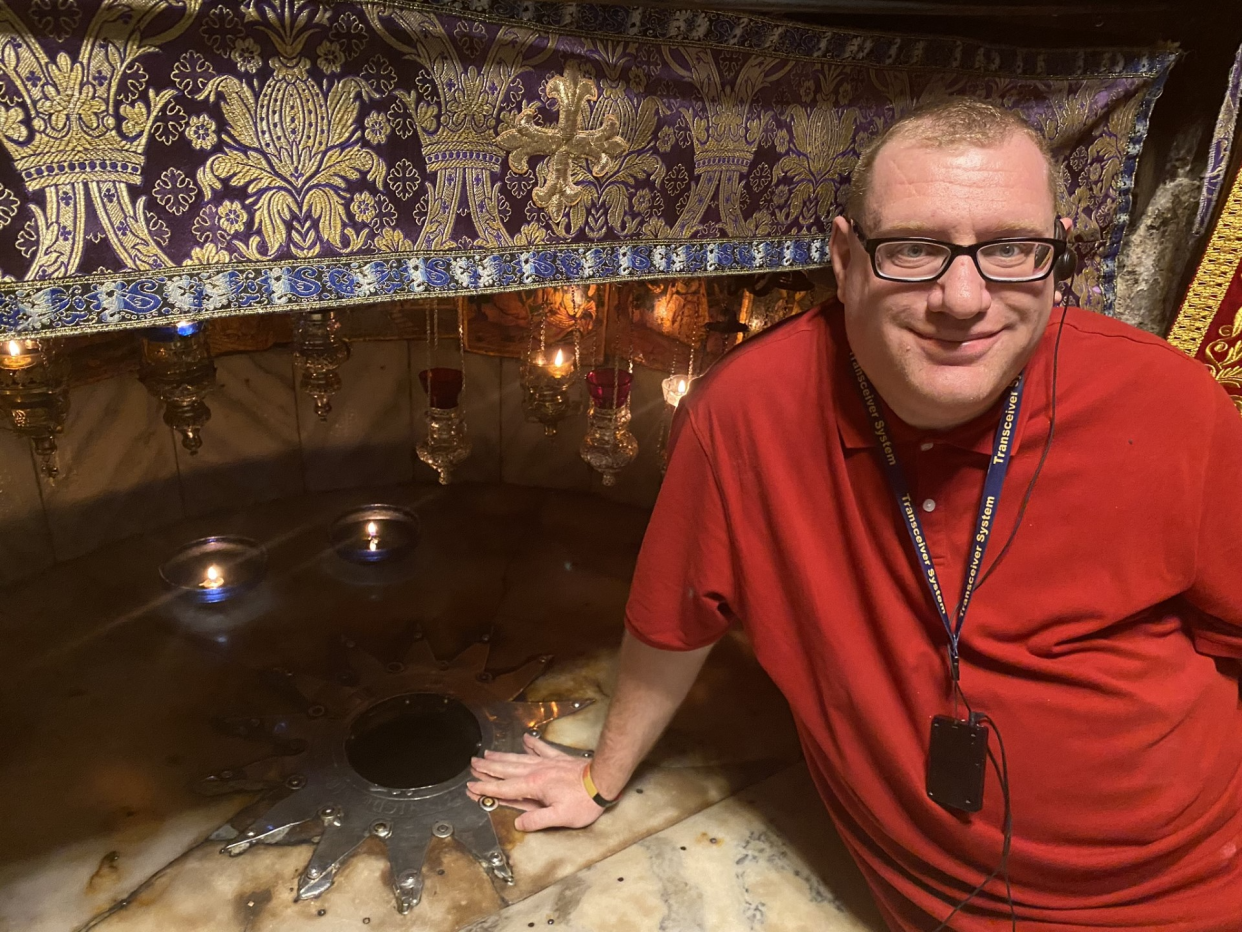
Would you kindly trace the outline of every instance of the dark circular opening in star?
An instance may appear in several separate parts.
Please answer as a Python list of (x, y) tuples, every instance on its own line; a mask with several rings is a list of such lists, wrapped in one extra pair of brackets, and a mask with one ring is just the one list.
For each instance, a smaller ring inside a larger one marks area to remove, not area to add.
[(451, 697), (436, 694), (414, 693), (386, 699), (363, 712), (353, 723), (345, 743), (346, 758), (355, 771), (366, 780), (386, 788), (405, 789), (430, 787), (455, 777), (469, 767), (470, 758), (480, 753), (482, 736), (478, 721), (468, 707)]

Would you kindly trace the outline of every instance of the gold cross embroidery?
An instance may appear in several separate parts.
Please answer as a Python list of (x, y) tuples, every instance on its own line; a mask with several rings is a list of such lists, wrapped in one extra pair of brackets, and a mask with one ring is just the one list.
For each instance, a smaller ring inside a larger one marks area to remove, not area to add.
[(598, 129), (582, 129), (587, 103), (598, 98), (596, 83), (589, 78), (580, 78), (576, 64), (567, 65), (565, 74), (552, 77), (548, 84), (548, 93), (559, 103), (559, 120), (556, 128), (541, 126), (535, 122), (536, 103), (527, 105), (515, 119), (514, 124), (496, 137), (497, 144), (510, 152), (509, 163), (514, 173), (523, 174), (529, 170), (528, 160), (533, 156), (548, 156), (546, 179), (531, 193), (535, 204), (547, 210), (553, 222), (559, 222), (566, 209), (580, 203), (586, 192), (570, 178), (574, 160), (591, 163), (591, 171), (598, 178), (614, 168), (614, 160), (628, 148), (628, 144), (618, 133), (618, 122), (614, 115), (607, 115)]

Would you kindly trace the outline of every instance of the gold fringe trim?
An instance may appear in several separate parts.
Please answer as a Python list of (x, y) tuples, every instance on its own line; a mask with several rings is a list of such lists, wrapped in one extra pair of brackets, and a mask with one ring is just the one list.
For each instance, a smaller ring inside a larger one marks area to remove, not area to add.
[(1172, 344), (1191, 356), (1197, 355), (1205, 340), (1209, 327), (1219, 311), (1229, 286), (1242, 262), (1242, 173), (1238, 173), (1200, 264), (1167, 339)]

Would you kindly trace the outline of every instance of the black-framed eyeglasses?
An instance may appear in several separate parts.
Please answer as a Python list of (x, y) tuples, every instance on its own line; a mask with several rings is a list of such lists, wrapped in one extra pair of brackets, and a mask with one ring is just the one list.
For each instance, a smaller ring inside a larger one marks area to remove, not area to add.
[(867, 239), (857, 222), (852, 220), (851, 228), (870, 257), (874, 275), (885, 280), (910, 283), (926, 283), (939, 279), (960, 255), (970, 256), (983, 280), (999, 283), (1024, 283), (1042, 280), (1051, 274), (1059, 257), (1066, 251), (1067, 244), (1064, 239), (1036, 237), (1008, 237), (967, 245), (960, 245), (923, 237), (892, 237)]

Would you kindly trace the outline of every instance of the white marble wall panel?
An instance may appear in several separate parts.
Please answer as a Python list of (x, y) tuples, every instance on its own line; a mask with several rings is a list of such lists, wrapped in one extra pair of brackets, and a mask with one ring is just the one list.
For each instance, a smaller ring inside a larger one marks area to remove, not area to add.
[(4, 430), (0, 435), (0, 585), (10, 583), (39, 571), (52, 564), (55, 560), (45, 516), (29, 441)]
[(58, 443), (60, 474), (54, 481), (39, 477), (56, 558), (61, 561), (91, 552), (106, 543), (157, 527), (182, 516), (182, 509), (172, 431), (162, 422), (159, 402), (131, 375), (73, 389), (65, 431)]
[(663, 454), (660, 448), (661, 436), (667, 425), (670, 410), (663, 400), (662, 380), (667, 377), (667, 372), (635, 366), (631, 397), (631, 431), (639, 444), (639, 452), (634, 462), (617, 474), (615, 486), (605, 487), (599, 474), (593, 473), (591, 491), (610, 499), (649, 508), (654, 504), (662, 481), (661, 463)]
[(277, 348), (266, 351), (225, 356), (216, 360), (218, 388), (206, 398), (213, 415), (203, 430), (203, 446), (194, 456), (178, 443), (176, 449), (186, 515), (193, 516), (299, 494), (304, 491), (295, 394), (295, 375), (291, 349)]
[[(501, 475), (501, 358), (466, 352), (464, 359), (464, 387), (460, 402), (472, 448), (470, 456), (453, 474), (453, 481), (472, 482), (500, 482)], [(418, 380), (418, 373), (426, 367), (426, 344), (410, 341), (409, 345), (414, 442), (420, 441), (425, 435), (424, 414), (427, 398)], [(438, 475), (426, 464), (415, 462), (415, 482), (438, 482)]]
[(410, 362), (405, 341), (374, 341), (353, 344), (351, 358), (339, 369), (344, 386), (332, 399), (333, 409), (325, 422), (316, 417), (312, 400), (301, 391), (297, 396), (297, 409), (306, 489), (315, 491), (412, 481), (415, 475), (411, 413)]
[(586, 430), (585, 410), (560, 422), (556, 437), (546, 438), (543, 424), (527, 422), (521, 408), (520, 360), (504, 357), (501, 366), (501, 474), (504, 483), (581, 491), (589, 491), (592, 471), (580, 456), (579, 447)]

